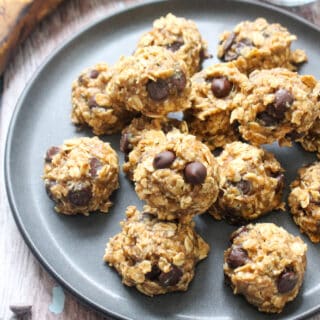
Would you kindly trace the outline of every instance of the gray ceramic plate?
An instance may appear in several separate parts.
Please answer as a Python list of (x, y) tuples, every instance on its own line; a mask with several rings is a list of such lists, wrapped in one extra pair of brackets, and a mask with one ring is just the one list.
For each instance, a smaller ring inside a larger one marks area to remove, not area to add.
[[(209, 257), (198, 266), (195, 278), (187, 292), (177, 293), (151, 298), (142, 295), (134, 289), (123, 286), (117, 273), (101, 262), (107, 240), (120, 230), (119, 221), (124, 218), (125, 207), (134, 204), (142, 207), (130, 183), (121, 175), (121, 187), (113, 197), (114, 205), (109, 214), (93, 214), (89, 217), (68, 217), (54, 213), (52, 201), (46, 195), (41, 178), (44, 153), (49, 146), (61, 144), (64, 139), (76, 136), (92, 135), (88, 132), (77, 132), (70, 122), (70, 85), (82, 69), (100, 61), (115, 62), (120, 55), (131, 55), (140, 34), (150, 28), (154, 19), (169, 12), (195, 20), (209, 45), (210, 51), (215, 54), (219, 34), (243, 20), (262, 16), (282, 24), (300, 37), (297, 46), (305, 48), (311, 60), (301, 69), (301, 73), (312, 73), (320, 79), (319, 60), (320, 44), (318, 30), (302, 21), (266, 6), (235, 1), (174, 1), (148, 3), (117, 14), (102, 20), (80, 33), (53, 55), (36, 74), (19, 101), (12, 120), (7, 142), (5, 166), (7, 189), (12, 210), (20, 231), (34, 254), (42, 264), (63, 286), (92, 307), (106, 314), (125, 319), (258, 319), (298, 319), (311, 314), (319, 308), (320, 286), (319, 247), (310, 243), (307, 238), (303, 237), (309, 245), (307, 271), (304, 285), (297, 299), (286, 307), (280, 316), (260, 314), (240, 296), (233, 296), (230, 289), (224, 285), (222, 268), (223, 250), (228, 246), (228, 236), (234, 228), (222, 222), (216, 222), (206, 214), (196, 219), (198, 232), (210, 243), (212, 250)], [(287, 171), (287, 182), (292, 181), (299, 167), (316, 158), (296, 146), (289, 149), (270, 146)], [(274, 212), (261, 221), (273, 221), (295, 234), (299, 234), (288, 213)], [(119, 136), (107, 136), (103, 139), (110, 142), (115, 149), (119, 151)], [(211, 59), (205, 65), (211, 65), (216, 59)]]

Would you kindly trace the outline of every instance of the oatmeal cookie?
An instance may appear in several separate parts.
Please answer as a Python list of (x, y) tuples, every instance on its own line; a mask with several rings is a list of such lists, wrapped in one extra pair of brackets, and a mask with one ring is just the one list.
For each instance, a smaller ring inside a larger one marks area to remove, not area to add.
[(123, 168), (126, 175), (132, 180), (133, 178), (133, 172), (140, 160), (143, 154), (145, 154), (149, 148), (156, 148), (161, 143), (165, 143), (166, 139), (165, 134), (176, 129), (183, 133), (188, 133), (187, 125), (185, 121), (180, 121), (176, 119), (166, 118), (155, 119), (147, 118), (142, 116), (142, 117), (133, 119), (129, 126), (123, 130), (120, 142), (120, 150), (124, 153), (126, 162), (124, 163)]
[(313, 91), (317, 83), (316, 79), (312, 76), (307, 75), (301, 76), (294, 72), (281, 68), (266, 70), (256, 70), (250, 74), (249, 80), (253, 86), (252, 91), (248, 95), (241, 106), (233, 111), (231, 117), (231, 121), (236, 121), (240, 123), (239, 130), (243, 138), (255, 145), (267, 144), (277, 141), (280, 146), (290, 146), (292, 141), (297, 137), (305, 135), (312, 125), (320, 110), (319, 103), (315, 98)]
[(226, 145), (221, 155), (216, 158), (219, 166), (219, 195), (216, 202), (210, 207), (209, 212), (214, 218), (219, 220), (224, 219), (233, 224), (242, 224), (247, 221), (255, 219), (268, 212), (277, 209), (283, 209), (285, 204), (281, 201), (284, 187), (284, 171), (279, 162), (275, 159), (274, 155), (259, 147), (252, 146), (248, 144), (240, 142), (234, 142)]
[(108, 94), (112, 97), (113, 101), (119, 101), (119, 103), (125, 104), (126, 108), (143, 114), (150, 117), (162, 117), (171, 112), (182, 111), (190, 106), (189, 97), (191, 88), (189, 79), (187, 73), (187, 68), (184, 62), (179, 60), (169, 51), (162, 47), (153, 46), (155, 47), (147, 47), (138, 49), (133, 56), (123, 57), (116, 64), (113, 69), (113, 76), (106, 89)]
[(87, 215), (92, 211), (99, 210), (106, 213), (112, 204), (109, 198), (113, 191), (119, 187), (118, 179), (119, 171), (118, 156), (108, 143), (104, 143), (96, 137), (92, 138), (78, 138), (66, 140), (62, 146), (58, 147), (54, 146), (48, 149), (45, 158), (44, 173), (43, 178), (48, 195), (56, 203), (55, 211), (69, 215), (80, 213)]
[(154, 21), (152, 30), (144, 34), (140, 39), (138, 43), (138, 48), (152, 46), (162, 46), (174, 53), (178, 60), (184, 61), (188, 68), (188, 72), (190, 76), (199, 71), (203, 60), (208, 57), (207, 48), (207, 43), (203, 40), (199, 31), (195, 23), (191, 20), (174, 16), (174, 15), (170, 13)]
[(290, 34), (288, 30), (279, 24), (276, 23), (270, 24), (263, 18), (259, 18), (254, 21), (245, 21), (238, 24), (232, 32), (226, 30), (220, 37), (220, 43), (218, 49), (218, 57), (226, 62), (234, 61), (240, 71), (248, 74), (256, 69), (269, 69), (279, 67), (295, 70), (299, 64), (307, 61), (307, 57), (304, 51), (299, 49), (291, 51), (291, 43), (298, 38), (294, 35)]
[(218, 173), (217, 162), (207, 146), (197, 140), (195, 136), (181, 133), (176, 130), (169, 132), (166, 136), (166, 142), (160, 144), (141, 159), (134, 172), (133, 179), (135, 183), (135, 189), (139, 198), (147, 202), (147, 210), (152, 214), (157, 215), (159, 219), (164, 219), (169, 220), (178, 219), (182, 222), (186, 222), (192, 219), (193, 216), (205, 212), (217, 198), (218, 190)]
[(260, 311), (270, 313), (277, 313), (281, 312), (287, 302), (292, 301), (297, 295), (302, 284), (306, 267), (306, 256), (307, 246), (299, 237), (295, 237), (282, 228), (270, 223), (260, 223), (255, 225), (251, 224), (240, 228), (231, 235), (230, 241), (232, 245), (224, 252), (224, 270), (226, 281), (233, 290), (234, 294), (242, 294), (248, 302), (256, 306)]
[(307, 234), (312, 242), (316, 243), (320, 243), (320, 162), (316, 162), (308, 166), (302, 168), (298, 171), (299, 175), (297, 179), (291, 183), (291, 192), (289, 196), (288, 201), (294, 221), (300, 228), (301, 232)]
[(250, 89), (250, 84), (247, 77), (238, 70), (233, 63), (223, 63), (213, 65), (194, 75), (191, 79), (192, 87), (190, 99), (191, 101), (191, 108), (186, 111), (186, 117), (190, 129), (190, 133), (194, 134), (212, 150), (218, 147), (221, 147), (230, 142), (239, 140), (239, 133), (235, 124), (230, 124), (231, 111), (240, 106)]
[(159, 220), (154, 216), (147, 213), (141, 213), (133, 206), (128, 206), (126, 213), (127, 219), (121, 222), (122, 232), (111, 238), (106, 248), (104, 259), (111, 266), (115, 268), (122, 277), (123, 283), (128, 286), (135, 286), (141, 293), (151, 296), (174, 291), (185, 291), (193, 278), (196, 264), (207, 257), (209, 250), (209, 245), (194, 231), (194, 223), (185, 224), (181, 224), (176, 221), (167, 221)]
[(119, 132), (126, 126), (137, 113), (126, 110), (123, 103), (115, 103), (110, 100), (110, 96), (106, 92), (106, 86), (112, 77), (112, 73), (106, 63), (100, 63), (83, 71), (77, 79), (72, 83), (72, 111), (71, 118), (73, 123), (77, 125), (86, 125), (92, 128), (95, 135), (111, 134)]

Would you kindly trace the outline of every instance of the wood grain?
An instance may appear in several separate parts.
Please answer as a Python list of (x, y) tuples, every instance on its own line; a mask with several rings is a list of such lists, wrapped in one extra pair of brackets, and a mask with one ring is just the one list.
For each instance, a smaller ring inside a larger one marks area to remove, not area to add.
[[(13, 220), (5, 193), (3, 171), (1, 169), (0, 176), (0, 320), (9, 319), (12, 314), (9, 309), (9, 304), (27, 303), (33, 305), (33, 319), (40, 320), (45, 319), (90, 320), (106, 319), (81, 304), (67, 292), (64, 313), (57, 315), (51, 313), (48, 308), (51, 301), (52, 289), (56, 284), (52, 278), (42, 269), (29, 250), (21, 237)], [(52, 51), (58, 47), (67, 39), (89, 23), (112, 12), (122, 9), (129, 5), (143, 1), (135, 0), (122, 1), (110, 0), (68, 0), (60, 6), (56, 12), (39, 24), (30, 37), (19, 47), (16, 55), (4, 73), (4, 89), (0, 111), (0, 148), (1, 154), (0, 165), (2, 169), (6, 134), (13, 110), (19, 96), (37, 68)], [(320, 0), (312, 4), (290, 10), (307, 18), (320, 26)], [(312, 320), (320, 320), (320, 314), (313, 317)]]

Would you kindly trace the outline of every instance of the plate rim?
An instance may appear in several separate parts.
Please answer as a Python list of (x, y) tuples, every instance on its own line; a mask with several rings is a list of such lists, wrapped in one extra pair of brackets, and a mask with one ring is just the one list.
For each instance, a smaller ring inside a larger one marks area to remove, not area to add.
[[(113, 310), (103, 308), (94, 301), (73, 287), (68, 281), (63, 278), (54, 270), (54, 266), (50, 264), (39, 250), (26, 230), (17, 207), (10, 173), (10, 161), (11, 149), (16, 120), (22, 108), (24, 99), (35, 81), (43, 69), (49, 64), (51, 60), (80, 36), (101, 23), (117, 16), (148, 6), (160, 3), (174, 2), (180, 0), (144, 0), (146, 1), (131, 4), (123, 8), (116, 8), (110, 13), (96, 19), (77, 30), (72, 36), (68, 37), (44, 59), (36, 69), (31, 77), (27, 82), (14, 107), (5, 138), (4, 161), (3, 166), (5, 190), (11, 212), (18, 230), (24, 241), (35, 258), (50, 276), (69, 293), (77, 299), (81, 304), (102, 315), (112, 317), (121, 320), (133, 320), (133, 318), (122, 315)], [(238, 2), (246, 4), (250, 4), (261, 8), (265, 8), (293, 19), (320, 33), (320, 27), (300, 16), (283, 8), (268, 3), (260, 2), (253, 0), (224, 0), (228, 2)], [(297, 320), (309, 317), (320, 311), (320, 304), (292, 318)], [(219, 0), (210, 0), (214, 2), (219, 2)]]

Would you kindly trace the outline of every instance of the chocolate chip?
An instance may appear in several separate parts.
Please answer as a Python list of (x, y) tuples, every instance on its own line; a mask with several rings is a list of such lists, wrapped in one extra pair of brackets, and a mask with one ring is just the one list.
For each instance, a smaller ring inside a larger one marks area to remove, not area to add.
[(223, 47), (223, 51), (226, 52), (230, 49), (236, 38), (236, 34), (233, 32), (232, 32), (225, 41)]
[(169, 168), (174, 161), (176, 157), (174, 153), (171, 151), (164, 151), (156, 155), (153, 161), (153, 166), (156, 170), (157, 169)]
[(237, 246), (233, 246), (227, 258), (227, 262), (230, 268), (234, 269), (246, 264), (248, 257), (246, 250), (245, 250), (242, 248)]
[(223, 60), (223, 61), (228, 62), (235, 60), (239, 57), (239, 53), (238, 52), (226, 51), (228, 52), (224, 55)]
[(157, 281), (161, 273), (161, 271), (159, 267), (157, 266), (159, 265), (153, 264), (152, 267), (151, 271), (145, 274), (145, 276), (148, 280), (153, 281)]
[(186, 182), (191, 184), (196, 185), (202, 184), (205, 180), (207, 175), (207, 171), (206, 167), (200, 162), (196, 161), (188, 164), (186, 166), (184, 170), (184, 175)]
[(83, 206), (88, 205), (92, 197), (92, 191), (90, 187), (89, 186), (85, 186), (81, 184), (74, 186), (74, 189), (70, 190), (68, 193), (68, 199), (72, 205), (80, 207)]
[(220, 211), (223, 214), (224, 218), (229, 224), (237, 226), (241, 226), (246, 224), (249, 222), (241, 216), (241, 212), (235, 209), (235, 208), (226, 207)]
[(212, 79), (211, 88), (213, 95), (218, 98), (223, 98), (229, 95), (233, 87), (233, 84), (225, 77), (220, 77), (218, 78), (214, 78)]
[(272, 115), (267, 111), (262, 111), (264, 112), (260, 112), (257, 116), (257, 120), (263, 124), (261, 125), (268, 126), (274, 126), (278, 124), (278, 120)]
[(159, 284), (164, 287), (173, 286), (177, 284), (180, 280), (183, 274), (183, 273), (179, 268), (174, 265), (172, 265), (172, 269), (168, 272), (166, 273), (162, 272), (159, 276)]
[(241, 227), (232, 233), (230, 237), (230, 242), (233, 243), (234, 239), (241, 235), (242, 234), (249, 231), (249, 228), (247, 226), (243, 226)]
[(236, 187), (245, 195), (249, 195), (251, 193), (252, 189), (252, 185), (250, 181), (241, 179), (240, 181), (236, 183)]
[(185, 74), (181, 71), (182, 72), (177, 72), (170, 80), (169, 86), (174, 87), (178, 92), (179, 93), (183, 91), (185, 89), (187, 81), (186, 78)]
[(31, 305), (10, 305), (9, 307), (12, 312), (17, 316), (21, 316), (20, 317), (28, 314), (31, 313), (32, 307)]
[(88, 105), (90, 109), (96, 108), (100, 107), (98, 103), (96, 102), (95, 97), (90, 97), (88, 100)]
[(46, 162), (50, 163), (55, 155), (59, 153), (61, 149), (59, 147), (53, 146), (49, 148), (46, 153), (45, 160)]
[(183, 44), (184, 46), (184, 42), (182, 41), (176, 41), (166, 46), (167, 49), (173, 52), (178, 51)]
[(99, 75), (99, 71), (98, 71), (94, 69), (92, 71), (91, 69), (89, 76), (91, 77), (89, 78), (96, 79)]
[(279, 276), (277, 282), (277, 286), (279, 294), (280, 293), (287, 293), (294, 289), (298, 281), (298, 277), (292, 268), (286, 268)]
[(130, 140), (132, 136), (132, 134), (128, 133), (123, 133), (120, 140), (120, 149), (123, 153), (128, 154), (132, 151), (133, 148), (130, 142)]
[(102, 164), (99, 159), (98, 159), (94, 157), (95, 158), (91, 158), (90, 163), (90, 168), (89, 172), (92, 177), (96, 177), (97, 176), (97, 172), (102, 168)]
[(294, 98), (291, 92), (285, 89), (283, 89), (281, 88), (275, 92), (275, 95), (274, 106), (276, 110), (276, 115), (277, 113), (280, 120), (280, 118), (282, 119), (284, 118), (284, 114), (289, 107), (293, 104), (294, 100)]
[(160, 79), (156, 80), (158, 81), (149, 80), (149, 81), (147, 84), (147, 88), (148, 94), (151, 99), (156, 101), (160, 101), (164, 100), (168, 97), (169, 93), (169, 86), (166, 80)]
[(224, 54), (223, 60), (227, 62), (230, 61), (237, 59), (241, 54), (241, 51), (246, 47), (253, 47), (253, 43), (249, 39), (245, 38), (240, 40), (235, 43), (233, 40), (233, 42), (229, 48), (229, 49), (225, 51), (225, 56)]

